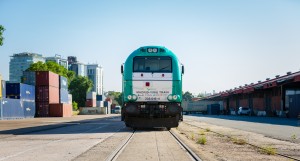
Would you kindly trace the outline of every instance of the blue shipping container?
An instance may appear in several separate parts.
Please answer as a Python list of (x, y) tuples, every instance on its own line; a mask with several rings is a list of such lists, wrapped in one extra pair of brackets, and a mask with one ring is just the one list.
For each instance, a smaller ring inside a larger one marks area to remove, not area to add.
[(67, 95), (69, 94), (67, 89), (60, 89), (60, 103), (63, 103), (68, 104), (69, 100), (69, 96)]
[(17, 99), (21, 99), (31, 101), (35, 101), (35, 86), (25, 84), (21, 83), (6, 83), (6, 97), (8, 98)]
[(1, 119), (19, 119), (24, 118), (24, 108), (23, 108), (20, 100), (16, 99), (3, 98), (2, 101), (2, 114), (3, 118)]
[(61, 76), (59, 77), (60, 81), (60, 86), (59, 84), (60, 89), (68, 89), (68, 81), (66, 77)]
[(34, 101), (24, 101), (26, 100), (22, 101), (22, 105), (24, 110), (24, 117), (27, 118), (34, 118), (35, 116), (36, 109), (36, 105)]
[(103, 101), (103, 96), (101, 95), (96, 95), (96, 101)]
[(24, 71), (23, 74), (21, 81), (22, 83), (31, 85), (35, 86), (36, 84), (36, 76), (35, 71)]

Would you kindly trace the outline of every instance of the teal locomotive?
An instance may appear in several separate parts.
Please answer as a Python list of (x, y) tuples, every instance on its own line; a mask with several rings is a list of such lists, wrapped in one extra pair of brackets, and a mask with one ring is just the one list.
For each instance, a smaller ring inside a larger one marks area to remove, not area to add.
[(182, 76), (184, 73), (184, 66), (179, 61), (175, 54), (166, 48), (161, 46), (144, 46), (146, 47), (141, 47), (130, 54), (125, 63), (121, 66), (123, 97), (123, 104), (121, 114), (122, 121), (124, 121), (127, 127), (139, 128), (165, 127), (169, 129), (173, 127), (177, 127), (182, 118), (182, 109), (181, 105), (182, 99)]

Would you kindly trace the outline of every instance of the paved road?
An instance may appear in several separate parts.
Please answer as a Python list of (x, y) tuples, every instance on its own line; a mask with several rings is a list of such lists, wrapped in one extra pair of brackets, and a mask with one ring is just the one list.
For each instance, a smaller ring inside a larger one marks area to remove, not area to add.
[(238, 116), (226, 116), (222, 115), (218, 116), (200, 115), (184, 115), (184, 120), (187, 119), (196, 121), (200, 121), (211, 124), (227, 127), (238, 129), (246, 131), (253, 132), (265, 135), (266, 136), (283, 140), (292, 140), (290, 136), (294, 135), (298, 138), (296, 142), (300, 143), (300, 133), (299, 120), (293, 120), (281, 118), (274, 118), (260, 117)]
[[(57, 125), (53, 125), (53, 122), (49, 125), (40, 126), (32, 128), (27, 126), (29, 124), (23, 125), (27, 128), (12, 129), (6, 130), (2, 129), (0, 132), (1, 137), (0, 142), (0, 161), (5, 160), (35, 160), (39, 161), (41, 160), (45, 161), (50, 160), (71, 160), (87, 151), (94, 146), (102, 142), (124, 128), (124, 123), (120, 121), (120, 117), (115, 118), (94, 118), (92, 119), (88, 119), (72, 122)], [(54, 119), (52, 121), (60, 122), (61, 120), (52, 118)], [(16, 121), (19, 126), (23, 121)], [(17, 133), (22, 129), (24, 133)], [(13, 125), (14, 121), (10, 121), (11, 125)], [(30, 132), (30, 129), (34, 131), (36, 132)]]

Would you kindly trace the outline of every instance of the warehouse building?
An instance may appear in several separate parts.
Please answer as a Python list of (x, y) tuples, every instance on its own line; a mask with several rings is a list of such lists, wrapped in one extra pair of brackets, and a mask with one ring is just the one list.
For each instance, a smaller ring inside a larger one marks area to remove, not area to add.
[(208, 100), (216, 100), (223, 101), (224, 112), (227, 114), (236, 114), (239, 107), (247, 107), (251, 109), (252, 115), (263, 116), (273, 116), (295, 118), (299, 117), (300, 113), (300, 71), (295, 73), (289, 72), (283, 76), (278, 75), (272, 79), (268, 78), (264, 81), (259, 81), (256, 83), (245, 84), (244, 86), (237, 87), (233, 89), (228, 90), (209, 96), (204, 99)]

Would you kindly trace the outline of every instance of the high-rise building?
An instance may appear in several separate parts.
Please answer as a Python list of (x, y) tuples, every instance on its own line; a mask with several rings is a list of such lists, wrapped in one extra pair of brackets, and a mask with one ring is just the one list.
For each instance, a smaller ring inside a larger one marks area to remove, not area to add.
[(69, 70), (74, 71), (77, 76), (87, 76), (87, 68), (85, 64), (78, 62), (76, 62), (69, 65)]
[(97, 93), (97, 94), (102, 95), (103, 93), (103, 68), (97, 64), (90, 64), (86, 65), (87, 67), (87, 75), (90, 80), (92, 80), (93, 84), (93, 89), (91, 90)]
[(77, 57), (75, 56), (68, 56), (68, 63), (69, 65), (77, 62)]
[(44, 58), (46, 59), (46, 62), (52, 61), (55, 62), (60, 65), (66, 68), (67, 70), (68, 68), (68, 60), (66, 59), (61, 58), (61, 56), (56, 54), (54, 57), (48, 57)]
[(23, 74), (23, 70), (24, 71), (29, 68), (32, 63), (35, 63), (39, 61), (44, 62), (45, 62), (45, 60), (42, 55), (34, 53), (22, 52), (24, 53), (15, 54), (12, 56), (11, 57), (9, 64), (9, 82), (16, 83), (17, 83), (21, 82), (21, 78)]

